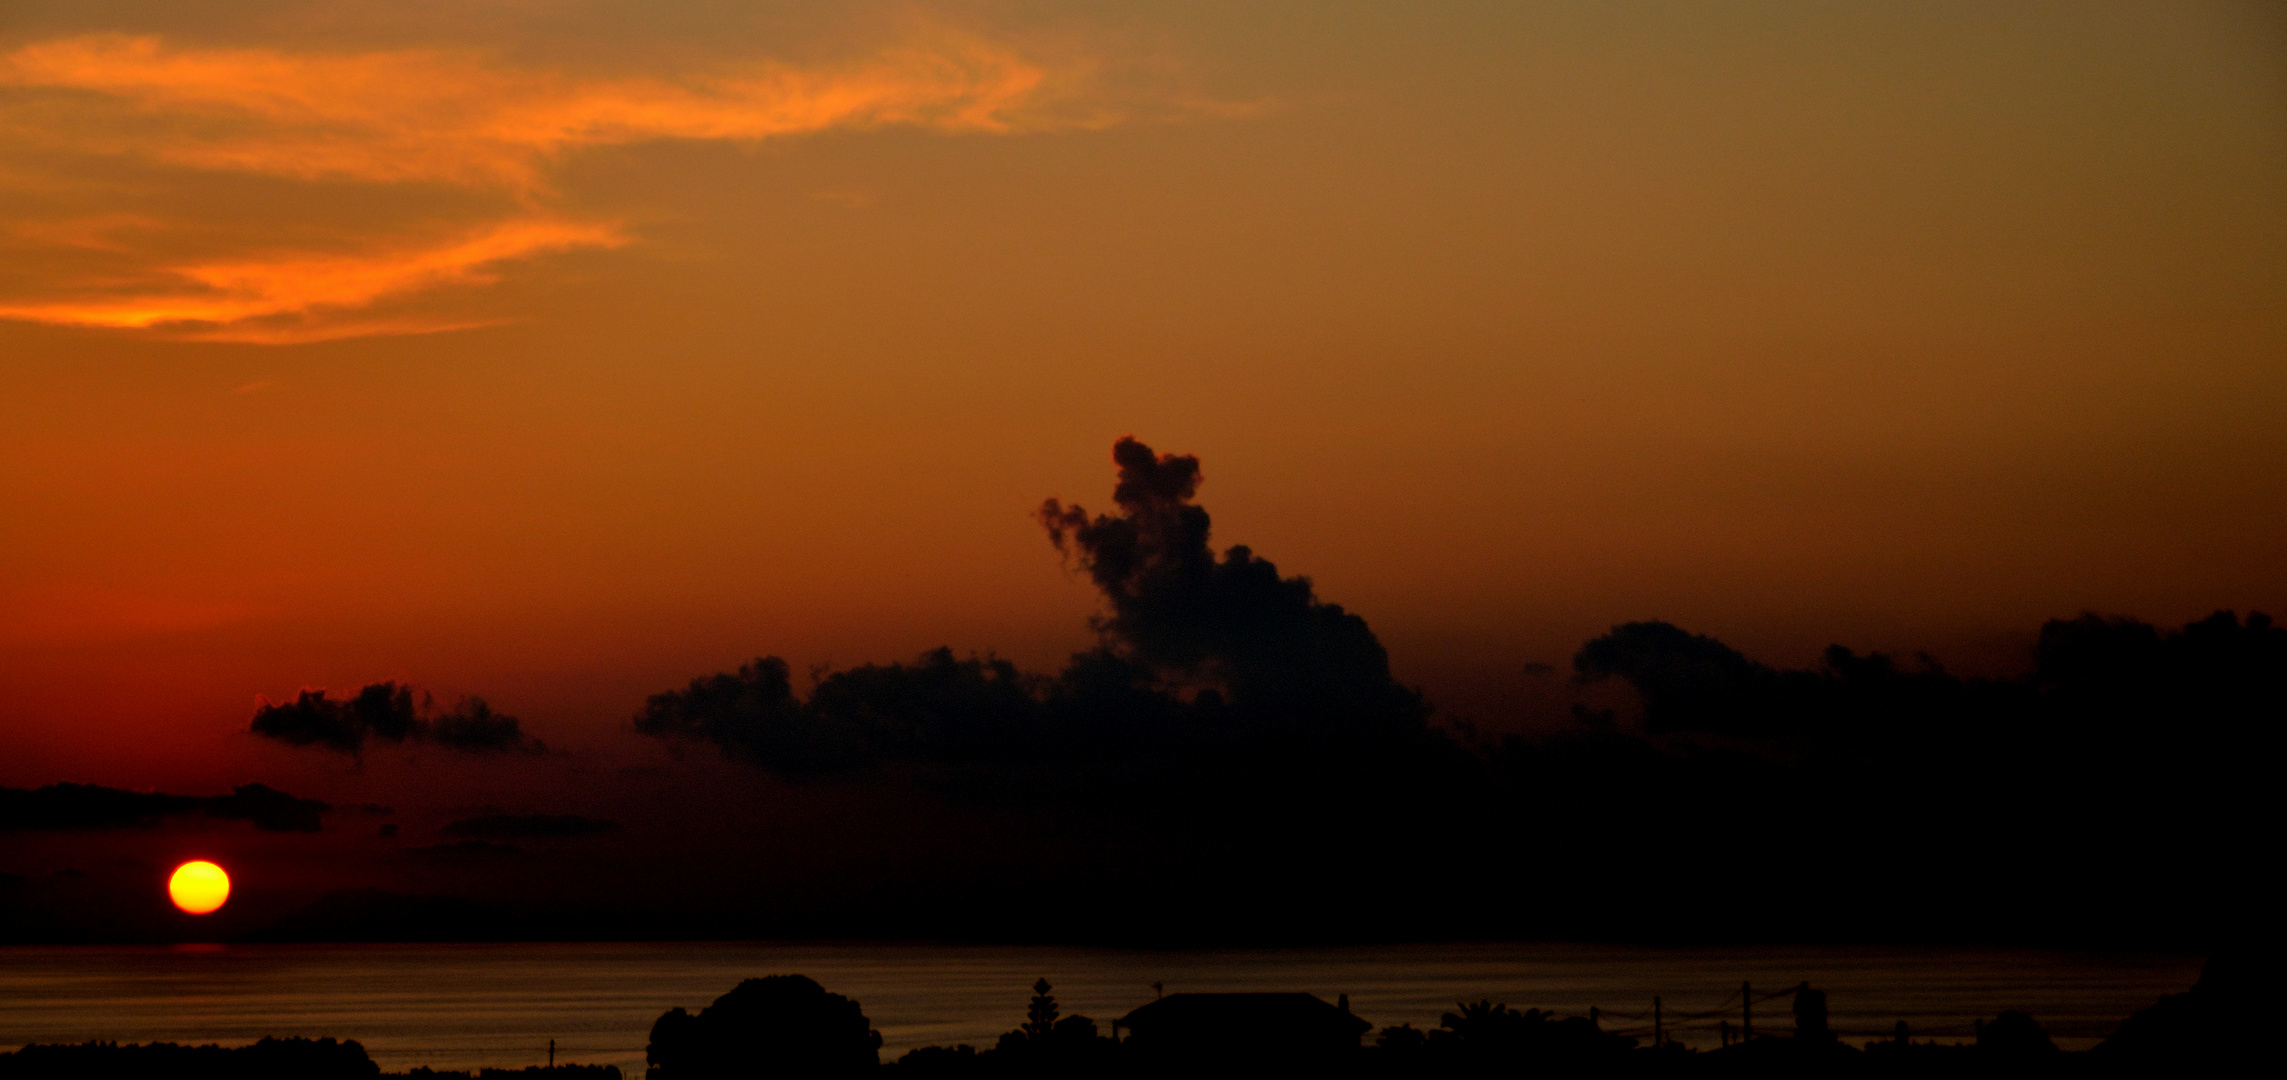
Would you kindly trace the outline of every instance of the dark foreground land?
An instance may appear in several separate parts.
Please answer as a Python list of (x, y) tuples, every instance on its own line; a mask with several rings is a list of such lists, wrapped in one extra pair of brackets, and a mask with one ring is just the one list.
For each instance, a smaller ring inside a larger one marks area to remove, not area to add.
[(0, 1055), (0, 1076), (12, 1078), (76, 1078), (82, 1080), (368, 1080), (384, 1076), (450, 1080), (624, 1080), (616, 1066), (571, 1065), (441, 1072), (419, 1067), (405, 1074), (382, 1074), (358, 1041), (266, 1038), (254, 1044), (230, 1049), (216, 1045), (184, 1046), (165, 1042), (133, 1046), (99, 1041), (73, 1045), (30, 1045), (10, 1055)]
[[(1728, 1032), (1721, 1048), (1706, 1050), (1607, 1031), (1597, 1017), (1565, 1017), (1488, 1002), (1458, 1003), (1436, 1029), (1382, 1028), (1309, 994), (1176, 994), (1148, 1003), (1103, 1028), (1091, 1017), (1061, 1015), (1047, 981), (1036, 983), (1024, 1023), (984, 1050), (966, 1045), (915, 1049), (890, 1063), (879, 1061), (880, 1038), (858, 1003), (797, 974), (747, 980), (698, 1013), (673, 1008), (654, 1023), (647, 1048), (648, 1080), (850, 1076), (883, 1072), (912, 1077), (1162, 1077), (1207, 1075), (1381, 1077), (2188, 1077), (2262, 1075), (2279, 1048), (2265, 977), (2275, 966), (2251, 954), (2211, 958), (2197, 984), (2125, 1019), (2111, 1036), (2089, 1052), (2060, 1052), (2033, 1017), (2011, 1011), (1979, 1024), (1974, 1042), (1949, 1044), (1916, 1040), (1902, 1022), (1892, 1037), (1852, 1046), (1828, 1029), (1825, 994), (1807, 984), (1768, 995), (1767, 1019), (1792, 1024), (1784, 1034)], [(0, 1057), (0, 1080), (378, 1080), (383, 1076), (452, 1080), (624, 1080), (615, 1066), (568, 1064), (510, 1070), (384, 1074), (355, 1041), (268, 1038), (244, 1047), (115, 1044), (33, 1045)]]

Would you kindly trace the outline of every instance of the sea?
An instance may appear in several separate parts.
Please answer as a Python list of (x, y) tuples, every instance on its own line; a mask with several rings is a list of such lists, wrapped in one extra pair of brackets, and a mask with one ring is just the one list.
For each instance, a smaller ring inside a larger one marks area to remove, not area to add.
[(1454, 944), (1267, 949), (1161, 950), (858, 943), (572, 943), (562, 944), (273, 945), (0, 948), (0, 1046), (96, 1040), (238, 1045), (271, 1035), (357, 1039), (384, 1070), (512, 1068), (555, 1061), (618, 1065), (630, 1079), (642, 1076), (648, 1028), (669, 1007), (701, 1008), (745, 978), (797, 972), (859, 1002), (884, 1040), (884, 1062), (920, 1045), (986, 1046), (1022, 1022), (1035, 980), (1046, 978), (1063, 1012), (1110, 1022), (1164, 992), (1304, 991), (1339, 1000), (1376, 1025), (1432, 1028), (1460, 1002), (1489, 1001), (1571, 1015), (1595, 1013), (1604, 1028), (1650, 1039), (1656, 1019), (1662, 1036), (1709, 1048), (1750, 1021), (1759, 1034), (1792, 1030), (1789, 989), (1806, 983), (1827, 993), (1832, 1026), (1851, 1042), (1889, 1037), (1902, 1019), (1915, 1039), (1969, 1040), (1976, 1021), (2012, 1009), (2031, 1014), (2064, 1049), (2085, 1049), (2110, 1033), (2123, 1017), (2197, 980), (2197, 956), (2010, 948), (1842, 947), (1647, 947), (1580, 944)]

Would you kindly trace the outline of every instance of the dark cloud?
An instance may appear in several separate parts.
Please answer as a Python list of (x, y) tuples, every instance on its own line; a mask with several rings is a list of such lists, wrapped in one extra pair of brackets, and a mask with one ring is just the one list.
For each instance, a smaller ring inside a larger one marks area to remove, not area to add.
[(1363, 619), (1317, 599), (1308, 578), (1280, 576), (1274, 565), (1237, 546), (1218, 557), (1210, 547), (1208, 513), (1191, 502), (1201, 478), (1196, 458), (1155, 453), (1130, 437), (1115, 445), (1117, 515), (1095, 516), (1050, 499), (1038, 514), (1056, 545), (1084, 565), (1105, 596), (1108, 613), (1094, 621), (1104, 640), (1054, 676), (1023, 673), (1006, 661), (936, 649), (912, 663), (871, 664), (825, 675), (806, 701), (794, 692), (788, 662), (771, 656), (650, 698), (634, 725), (644, 735), (714, 743), (730, 754), (789, 775), (815, 775), (883, 761), (970, 762), (1123, 757), (1142, 752), (1225, 752), (1234, 744), (1363, 745), (1430, 738), (1423, 700), (1391, 677), (1386, 653)]
[(1585, 644), (1574, 657), (1575, 672), (1584, 682), (1618, 678), (1638, 692), (1647, 733), (1702, 733), (1736, 736), (1837, 735), (1884, 730), (1957, 733), (1971, 727), (2061, 721), (2074, 725), (2164, 722), (2175, 733), (2259, 715), (2287, 716), (2287, 632), (2259, 612), (2242, 621), (2232, 612), (2221, 612), (2171, 632), (2134, 619), (2089, 615), (2047, 622), (2040, 631), (2032, 675), (2023, 679), (1961, 679), (1924, 656), (1907, 665), (1883, 653), (1860, 655), (1841, 645), (1830, 646), (1815, 669), (1783, 670), (1762, 665), (1720, 642), (1662, 622), (1628, 622)]
[(332, 809), (327, 803), (296, 797), (261, 784), (240, 785), (229, 795), (204, 797), (130, 791), (87, 784), (61, 783), (30, 790), (0, 787), (0, 830), (99, 830), (155, 827), (165, 818), (199, 814), (210, 817), (251, 822), (258, 830), (278, 832), (321, 830), (321, 816)]
[(426, 734), (428, 740), (444, 748), (472, 753), (545, 752), (545, 744), (523, 733), (518, 718), (494, 712), (482, 698), (470, 697), (462, 700), (451, 710), (439, 714), (427, 723)]
[(268, 831), (320, 831), (321, 815), (332, 809), (328, 804), (314, 800), (299, 798), (261, 784), (249, 784), (234, 788), (232, 795), (215, 797), (209, 800), (206, 811), (210, 816), (251, 821), (257, 829)]
[(1232, 546), (1218, 557), (1210, 544), (1211, 518), (1192, 500), (1203, 478), (1195, 456), (1160, 454), (1129, 436), (1114, 444), (1116, 514), (1091, 516), (1081, 507), (1049, 499), (1038, 513), (1054, 544), (1085, 567), (1110, 608), (1096, 623), (1112, 649), (1176, 680), (1201, 680), (1221, 688), (1242, 718), (1323, 725), (1417, 725), (1427, 712), (1418, 694), (1392, 679), (1386, 651), (1361, 617), (1318, 599), (1308, 577), (1285, 577), (1245, 546)]
[(319, 746), (354, 755), (360, 752), (369, 737), (396, 744), (416, 735), (424, 727), (417, 715), (411, 689), (392, 682), (367, 685), (349, 700), (329, 700), (323, 690), (303, 690), (294, 702), (280, 705), (260, 704), (249, 728), (254, 734), (296, 746)]
[(655, 737), (710, 742), (732, 756), (795, 774), (815, 773), (856, 764), (864, 759), (867, 751), (858, 735), (816, 723), (792, 688), (789, 664), (779, 657), (764, 657), (742, 666), (734, 673), (721, 673), (692, 680), (685, 689), (651, 696), (633, 722), (637, 731)]
[(196, 797), (132, 791), (77, 783), (58, 783), (31, 790), (0, 787), (0, 830), (85, 830), (155, 827), (163, 818), (196, 812), (206, 801)]
[(1635, 688), (1644, 706), (1646, 729), (1651, 732), (1694, 731), (1759, 734), (1774, 727), (1781, 688), (1777, 673), (1710, 637), (1692, 634), (1663, 621), (1626, 623), (1585, 644), (1572, 659), (1575, 672), (1584, 682), (1619, 677)]
[(411, 688), (390, 682), (367, 685), (348, 699), (330, 699), (323, 690), (304, 690), (290, 704), (259, 703), (249, 729), (252, 734), (299, 747), (316, 746), (357, 757), (371, 740), (394, 744), (421, 740), (452, 750), (475, 753), (544, 752), (546, 745), (522, 732), (519, 719), (495, 712), (482, 698), (466, 697), (449, 710), (438, 710), (426, 696), (417, 708)]
[[(2260, 897), (2250, 827), (2275, 819), (2276, 629), (2256, 617), (2149, 633), (2113, 621), (2053, 623), (2038, 673), (2021, 679), (1965, 679), (1924, 661), (1831, 648), (1816, 667), (1788, 671), (1672, 625), (1635, 624), (1584, 646), (1578, 670), (1644, 690), (1645, 722), (1474, 745), (1381, 743), (1364, 751), (1239, 719), (1167, 692), (1158, 672), (1111, 648), (1083, 654), (1055, 678), (1021, 677), (989, 660), (941, 653), (873, 669), (804, 700), (772, 661), (654, 700), (646, 731), (705, 740), (775, 771), (907, 761), (930, 766), (815, 795), (833, 810), (802, 818), (838, 848), (928, 857), (865, 822), (909, 818), (863, 808), (912, 778), (943, 801), (935, 846), (961, 852), (961, 867), (916, 872), (912, 895), (816, 873), (835, 902), (772, 895), (773, 923), (748, 925), (726, 909), (708, 931), (729, 936), (893, 933), (1186, 942), (1586, 935), (1636, 940), (1884, 936), (1899, 940), (1989, 939), (2193, 945), (2244, 931)], [(2130, 638), (2142, 666), (2072, 661), (2070, 649), (2115, 650), (2114, 633)], [(2123, 700), (2144, 700), (2140, 721), (2114, 721)], [(2122, 699), (2120, 685), (2176, 688)]]
[(635, 720), (636, 730), (648, 735), (712, 742), (729, 754), (792, 775), (810, 775), (855, 767), (877, 760), (949, 760), (1002, 757), (1027, 752), (1043, 718), (1038, 684), (1004, 661), (986, 658), (957, 659), (949, 649), (938, 649), (909, 664), (868, 665), (823, 676), (808, 702), (793, 693), (788, 663), (777, 657), (761, 658), (733, 672), (693, 680), (685, 689), (653, 696)]
[(446, 835), (486, 839), (525, 839), (585, 837), (617, 831), (620, 827), (619, 822), (567, 814), (540, 815), (487, 814), (450, 823), (443, 830)]
[(2052, 620), (2043, 626), (2037, 645), (2033, 683), (2057, 706), (2098, 724), (2134, 724), (2163, 719), (2179, 727), (2209, 728), (2251, 717), (2266, 717), (2274, 724), (2287, 715), (2287, 631), (2261, 612), (2250, 613), (2243, 623), (2234, 612), (2223, 611), (2169, 632), (2133, 619), (2086, 613), (2072, 620)]

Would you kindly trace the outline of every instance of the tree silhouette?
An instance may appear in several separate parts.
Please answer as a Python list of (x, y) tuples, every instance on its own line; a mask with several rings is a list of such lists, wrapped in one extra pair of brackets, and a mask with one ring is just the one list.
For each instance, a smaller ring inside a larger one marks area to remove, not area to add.
[(827, 992), (815, 981), (796, 974), (746, 980), (695, 1016), (678, 1007), (661, 1016), (652, 1029), (647, 1055), (650, 1080), (724, 1080), (765, 1075), (827, 1076), (874, 1071), (882, 1041), (855, 1000)]
[(1794, 994), (1792, 1010), (1796, 1021), (1796, 1038), (1809, 1042), (1833, 1042), (1837, 1038), (1828, 1025), (1827, 998), (1825, 992), (1811, 987), (1806, 981), (1798, 987)]
[(1027, 1019), (1022, 1029), (1028, 1038), (1035, 1041), (1045, 1041), (1055, 1029), (1060, 1009), (1051, 993), (1052, 985), (1043, 977), (1033, 985), (1034, 994), (1028, 1005)]

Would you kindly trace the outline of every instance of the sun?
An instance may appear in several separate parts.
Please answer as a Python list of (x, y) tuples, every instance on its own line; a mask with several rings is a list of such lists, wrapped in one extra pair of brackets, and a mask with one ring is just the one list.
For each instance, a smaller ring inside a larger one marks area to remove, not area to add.
[(214, 862), (199, 860), (184, 863), (175, 869), (168, 883), (168, 892), (174, 904), (184, 912), (196, 915), (209, 914), (221, 908), (228, 899), (231, 886), (228, 874)]

